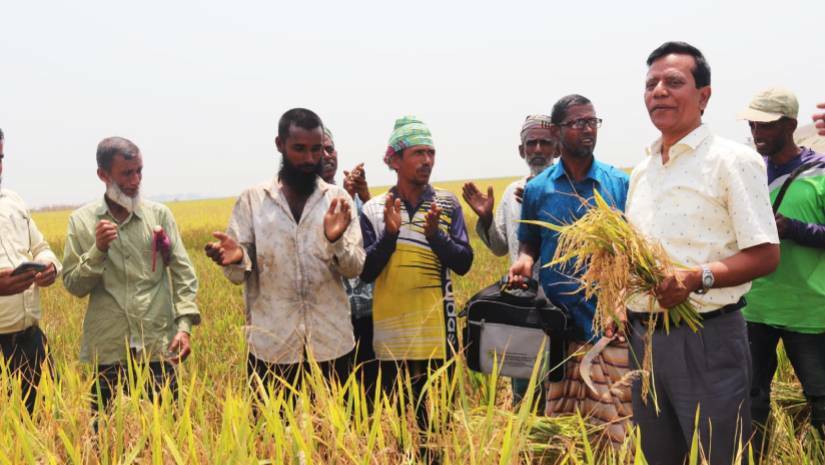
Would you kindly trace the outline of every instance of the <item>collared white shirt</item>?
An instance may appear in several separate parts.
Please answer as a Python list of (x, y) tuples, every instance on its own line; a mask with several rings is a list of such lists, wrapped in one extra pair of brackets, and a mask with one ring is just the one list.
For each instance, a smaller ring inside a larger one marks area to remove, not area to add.
[[(0, 269), (13, 269), (23, 262), (30, 261), (54, 264), (58, 273), (62, 270), (61, 264), (38, 229), (23, 201), (16, 193), (5, 189), (0, 192)], [(0, 296), (0, 335), (23, 330), (38, 322), (41, 316), (39, 289), (34, 283), (30, 288), (19, 294), (8, 296)]]
[[(766, 243), (778, 244), (779, 240), (767, 186), (766, 168), (762, 156), (746, 146), (713, 135), (705, 125), (701, 125), (670, 148), (668, 163), (662, 165), (661, 138), (647, 148), (648, 156), (636, 166), (631, 175), (626, 211), (628, 221), (651, 241), (658, 241), (676, 264), (693, 267), (728, 258), (744, 249)], [(737, 286), (711, 289), (704, 295), (692, 294), (699, 312), (708, 312), (738, 301), (750, 288), (750, 281)], [(649, 296), (634, 298), (627, 307), (634, 311), (662, 311), (661, 307)]]
[[(227, 233), (241, 244), (244, 250), (243, 263), (224, 268), (225, 275), (236, 284), (245, 283), (246, 333), (249, 349), (254, 356), (269, 363), (292, 364), (304, 361), (304, 355), (311, 353), (316, 361), (327, 361), (343, 356), (355, 347), (349, 303), (342, 279), (360, 276), (365, 257), (355, 205), (344, 189), (319, 180), (315, 192), (307, 199), (300, 220), (296, 223), (279, 184), (276, 179), (244, 191), (235, 204)], [(324, 235), (323, 220), (333, 198), (340, 198), (349, 203), (352, 221), (342, 236), (333, 244)]]

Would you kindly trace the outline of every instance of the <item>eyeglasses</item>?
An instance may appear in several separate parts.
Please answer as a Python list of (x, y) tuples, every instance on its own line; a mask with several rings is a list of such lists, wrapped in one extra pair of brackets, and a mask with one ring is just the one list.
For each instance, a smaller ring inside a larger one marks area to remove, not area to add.
[(601, 127), (603, 120), (600, 118), (582, 118), (562, 123), (560, 123), (560, 126), (564, 126), (575, 129), (583, 129), (588, 126), (594, 129)]

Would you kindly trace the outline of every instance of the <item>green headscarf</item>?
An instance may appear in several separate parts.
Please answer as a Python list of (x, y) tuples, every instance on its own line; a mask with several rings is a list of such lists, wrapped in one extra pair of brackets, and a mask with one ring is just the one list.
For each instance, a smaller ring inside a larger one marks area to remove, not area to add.
[(402, 151), (406, 148), (418, 145), (426, 145), (434, 148), (432, 136), (428, 127), (415, 116), (403, 116), (395, 121), (394, 128), (388, 142), (388, 147), (384, 157), (385, 162), (389, 167), (391, 156)]

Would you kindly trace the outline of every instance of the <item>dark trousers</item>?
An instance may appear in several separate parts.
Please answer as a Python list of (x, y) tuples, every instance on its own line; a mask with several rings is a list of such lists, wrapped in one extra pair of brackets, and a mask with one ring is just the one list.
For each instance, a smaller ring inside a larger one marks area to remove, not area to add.
[(5, 362), (8, 366), (10, 374), (20, 376), (22, 392), (25, 405), (30, 415), (34, 410), (38, 385), (40, 380), (43, 364), (48, 362), (46, 349), (47, 341), (45, 335), (38, 326), (33, 326), (19, 332), (0, 335), (0, 344)]
[[(118, 386), (122, 386), (124, 393), (131, 393), (132, 386), (137, 380), (130, 380), (127, 362), (106, 365), (98, 365), (97, 381), (92, 387), (92, 408), (95, 412), (100, 408), (107, 409), (118, 390)], [(136, 356), (131, 361), (135, 370), (139, 369), (148, 370), (148, 379), (143, 387), (144, 391), (152, 400), (161, 393), (164, 386), (168, 383), (173, 400), (177, 400), (178, 390), (175, 367), (171, 363), (155, 361), (146, 363)], [(135, 372), (133, 369), (133, 377)]]
[[(262, 360), (249, 353), (247, 361), (247, 373), (249, 382), (252, 389), (262, 395), (261, 389), (275, 389), (284, 387), (282, 380), (291, 385), (295, 390), (299, 390), (303, 381), (303, 377), (308, 375), (311, 370), (310, 362), (306, 361), (301, 363), (287, 364), (270, 363)], [(329, 380), (334, 379), (345, 381), (349, 377), (351, 366), (352, 355), (348, 354), (339, 358), (321, 362), (316, 362), (325, 379)]]
[[(701, 449), (711, 465), (731, 464), (740, 443), (745, 448), (751, 432), (750, 406), (751, 362), (745, 321), (740, 311), (736, 311), (703, 321), (703, 327), (696, 334), (684, 324), (678, 327), (671, 326), (669, 335), (662, 329), (655, 329), (652, 339), (652, 383), (651, 392), (655, 391), (661, 412), (657, 415), (652, 397), (643, 402), (641, 394), (641, 382), (637, 380), (632, 387), (633, 421), (640, 427), (641, 447), (649, 465), (675, 465), (684, 463), (693, 438), (698, 407), (698, 430)], [(631, 349), (631, 362), (639, 369), (643, 360), (645, 331), (649, 328), (641, 321), (632, 321)]]
[(353, 318), (352, 321), (356, 343), (356, 348), (353, 353), (353, 367), (357, 374), (360, 383), (363, 387), (367, 400), (367, 404), (371, 407), (374, 399), (379, 368), (379, 363), (376, 359), (373, 347), (373, 323), (371, 315), (358, 318)]
[[(426, 398), (422, 398), (421, 394), (428, 380), (429, 371), (434, 371), (443, 366), (445, 362), (441, 359), (434, 359), (430, 360), (411, 360), (381, 361), (380, 366), (382, 381), (382, 391), (389, 396), (396, 394), (398, 390), (405, 387), (404, 383), (407, 375), (410, 377), (411, 393), (405, 390), (404, 394), (405, 402), (410, 403), (415, 406), (416, 420), (421, 431), (427, 431), (429, 427), (428, 417), (426, 407)], [(403, 409), (404, 405), (398, 406)]]
[(763, 443), (763, 433), (770, 414), (771, 383), (777, 368), (777, 345), (781, 338), (788, 358), (801, 383), (805, 395), (812, 409), (811, 422), (815, 429), (822, 435), (825, 424), (825, 334), (805, 334), (781, 329), (763, 324), (748, 322), (748, 334), (753, 362), (753, 382), (751, 392), (752, 415), (756, 430), (754, 449), (759, 451), (768, 446)]

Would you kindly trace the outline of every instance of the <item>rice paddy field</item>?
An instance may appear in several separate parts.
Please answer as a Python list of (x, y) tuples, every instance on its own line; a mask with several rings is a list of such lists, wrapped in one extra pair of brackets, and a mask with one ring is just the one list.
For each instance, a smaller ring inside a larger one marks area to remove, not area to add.
[[(361, 387), (352, 378), (341, 384), (326, 385), (316, 372), (294, 395), (294, 403), (287, 402), (284, 390), (267, 391), (260, 401), (246, 386), (242, 288), (229, 283), (201, 250), (214, 230), (224, 230), (235, 199), (170, 203), (200, 280), (199, 303), (204, 322), (193, 331), (193, 353), (179, 370), (180, 397), (174, 402), (168, 395), (155, 402), (142, 395), (119, 396), (111, 409), (97, 420), (98, 432), (94, 432), (89, 393), (94, 379), (89, 367), (78, 362), (81, 328), (86, 302), (68, 295), (59, 282), (43, 292), (43, 327), (49, 339), (55, 374), (42, 380), (35, 416), (29, 417), (20, 401), (20, 386), (4, 372), (0, 377), (0, 392), (7, 396), (0, 400), (0, 464), (347, 464), (370, 465), (426, 463), (424, 450), (444, 464), (645, 464), (637, 450), (638, 436), (632, 430), (622, 449), (601, 447), (600, 430), (579, 416), (550, 419), (534, 414), (529, 399), (514, 411), (508, 379), (472, 373), (457, 359), (453, 376), (443, 370), (432, 373), (428, 384), (430, 428), (425, 433), (417, 430), (412, 399), (407, 395), (378, 399), (371, 413)], [(787, 360), (783, 356), (777, 378), (770, 458), (763, 463), (780, 464), (825, 463), (824, 453), (807, 425), (804, 398)], [(475, 234), (475, 215), (464, 206), (476, 259), (469, 274), (455, 279), (454, 290), (459, 304), (506, 272), (506, 258), (492, 257)], [(33, 217), (59, 257), (62, 253), (69, 211), (36, 213)], [(478, 181), (479, 187), (493, 185), (499, 195), (512, 178)], [(437, 184), (460, 195), (461, 182)], [(703, 463), (701, 451), (695, 450), (689, 463)], [(137, 383), (146, 373), (134, 373)]]

